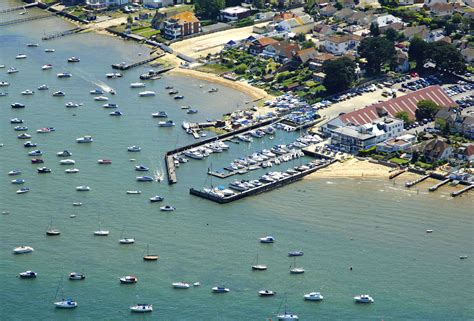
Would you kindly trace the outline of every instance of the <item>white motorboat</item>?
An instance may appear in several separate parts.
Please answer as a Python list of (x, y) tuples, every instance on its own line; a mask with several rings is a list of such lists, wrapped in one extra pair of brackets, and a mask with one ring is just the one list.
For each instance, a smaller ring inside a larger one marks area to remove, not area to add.
[(153, 310), (153, 308), (151, 304), (136, 304), (138, 305), (131, 306), (130, 309), (132, 312), (141, 313), (152, 312)]
[(146, 86), (144, 83), (140, 83), (141, 82), (137, 83), (132, 83), (130, 84), (130, 88), (142, 88)]
[(39, 167), (41, 168), (37, 168), (37, 172), (41, 174), (47, 173), (51, 173), (51, 169), (46, 167)]
[(37, 144), (30, 141), (28, 141), (24, 143), (24, 147), (26, 148), (30, 148), (37, 147)]
[(151, 97), (156, 95), (157, 94), (153, 91), (142, 91), (144, 92), (140, 92), (139, 95), (141, 97)]
[(90, 136), (86, 136), (78, 138), (76, 140), (77, 143), (89, 143), (93, 142), (93, 138)]
[(107, 103), (102, 105), (104, 109), (105, 108), (112, 109), (118, 108), (118, 105), (115, 103)]
[(65, 151), (59, 152), (56, 154), (58, 157), (67, 157), (72, 156), (72, 153), (67, 150), (63, 150)]
[(27, 47), (39, 47), (39, 44), (37, 43), (29, 43), (28, 42)]
[(122, 277), (119, 279), (121, 284), (133, 284), (138, 282), (138, 278), (135, 276), (131, 275), (127, 275), (127, 276)]
[(374, 301), (374, 300), (370, 295), (366, 294), (362, 294), (354, 297), (355, 302), (358, 303), (373, 303)]
[(18, 185), (24, 184), (25, 182), (25, 180), (23, 179), (13, 179), (15, 180), (11, 180), (11, 184)]
[(212, 292), (215, 293), (227, 293), (231, 290), (230, 289), (223, 286), (216, 286), (212, 288)]
[(4, 81), (0, 81), (0, 87), (5, 87), (10, 85), (8, 82)]
[(15, 59), (26, 59), (27, 57), (27, 55), (25, 54), (19, 54), (17, 55), (16, 55)]
[(288, 321), (299, 320), (299, 319), (298, 315), (286, 311), (282, 313), (277, 315), (277, 317), (278, 321)]
[(67, 102), (65, 105), (66, 108), (76, 108), (80, 106), (81, 106), (81, 104), (72, 102)]
[(136, 241), (135, 240), (134, 238), (123, 237), (125, 238), (120, 238), (119, 241), (120, 244), (132, 244)]
[(126, 191), (126, 194), (137, 195), (143, 193), (139, 190), (130, 190)]
[(112, 116), (121, 116), (124, 114), (120, 111), (116, 110), (117, 111), (110, 112), (109, 115)]
[(71, 63), (80, 62), (80, 59), (77, 57), (76, 57), (72, 56), (74, 57), (70, 57), (66, 60)]
[(150, 202), (160, 202), (164, 200), (164, 198), (158, 195), (154, 196), (150, 198)]
[(18, 139), (27, 139), (31, 138), (31, 135), (30, 135), (26, 133), (23, 133), (17, 136)]
[(88, 186), (77, 186), (76, 189), (76, 191), (90, 191), (90, 187)]
[(39, 150), (34, 150), (29, 152), (28, 151), (28, 156), (41, 156), (42, 154), (43, 153)]
[(13, 251), (14, 254), (23, 254), (30, 253), (34, 251), (34, 248), (30, 246), (19, 246), (14, 248)]
[(20, 278), (36, 278), (38, 274), (36, 272), (32, 271), (28, 271), (30, 270), (19, 273)]
[(140, 152), (141, 150), (142, 149), (138, 146), (134, 145), (127, 148), (128, 153), (129, 152)]
[(160, 210), (163, 211), (174, 211), (175, 209), (175, 207), (168, 205), (167, 205), (160, 207)]
[(27, 131), (28, 129), (28, 127), (26, 126), (15, 126), (14, 129), (16, 131)]
[(172, 283), (173, 288), (180, 289), (188, 289), (190, 288), (190, 284), (189, 283), (181, 282), (174, 282), (176, 283)]
[(64, 72), (62, 73), (58, 73), (57, 76), (59, 78), (68, 78), (72, 77), (72, 74), (68, 72)]
[(60, 165), (73, 165), (75, 164), (75, 160), (71, 159), (63, 159), (65, 160), (60, 160)]
[(141, 182), (153, 182), (154, 180), (154, 178), (150, 176), (138, 176), (137, 178), (136, 176), (136, 181)]
[(94, 235), (97, 236), (105, 236), (109, 235), (109, 231), (108, 230), (104, 230), (100, 229), (95, 231), (94, 230)]
[(70, 169), (67, 169), (66, 168), (65, 173), (78, 173), (80, 170), (76, 168), (68, 168)]
[(82, 202), (75, 202), (74, 201), (73, 206), (82, 206)]
[(34, 93), (35, 92), (29, 89), (27, 89), (23, 91), (22, 90), (21, 95), (33, 95)]
[(164, 111), (160, 111), (156, 113), (153, 113), (151, 114), (153, 118), (167, 118), (168, 116), (168, 114)]
[(93, 100), (98, 101), (108, 101), (109, 99), (108, 97), (104, 96), (98, 96), (93, 98), (95, 99)]
[[(53, 68), (53, 65), (51, 64), (46, 64), (42, 66), (41, 69), (44, 70), (49, 70)], [(59, 73), (58, 76), (59, 78)]]
[(29, 192), (30, 190), (29, 188), (25, 187), (24, 188), (20, 188), (20, 189), (16, 191), (16, 194), (24, 194)]
[(20, 124), (24, 122), (22, 119), (16, 118), (12, 118), (11, 120), (10, 118), (10, 123), (13, 124)]
[(136, 165), (135, 167), (135, 171), (145, 172), (150, 170), (149, 169), (149, 168), (143, 165)]
[(51, 96), (56, 97), (64, 97), (65, 95), (66, 94), (62, 91), (57, 91), (51, 94), (53, 95)]
[(8, 174), (10, 176), (20, 175), (21, 173), (21, 171), (17, 170), (11, 170), (13, 171), (9, 171)]
[(83, 280), (85, 279), (85, 275), (80, 273), (75, 272), (71, 272), (69, 275), (69, 280)]
[(45, 84), (41, 85), (36, 89), (41, 91), (45, 90), (47, 90), (50, 88)]
[(108, 159), (100, 159), (96, 162), (98, 162), (98, 164), (112, 164), (112, 160)]
[(323, 300), (323, 296), (319, 293), (321, 292), (310, 292), (312, 293), (304, 294), (304, 299), (310, 301), (319, 301)]
[(271, 290), (264, 289), (259, 291), (258, 292), (259, 296), (265, 297), (272, 296), (273, 296), (277, 293)]
[(302, 256), (304, 255), (303, 251), (290, 251), (289, 253), (288, 251), (288, 256), (291, 257), (298, 256)]
[(25, 108), (25, 104), (17, 102), (14, 103), (13, 104), (12, 102), (11, 107), (16, 109), (21, 108)]
[(55, 131), (55, 128), (53, 127), (44, 127), (46, 128), (41, 128), (36, 131), (38, 133), (49, 133)]
[(76, 301), (72, 301), (74, 300), (67, 298), (69, 299), (63, 299), (54, 303), (55, 307), (61, 309), (70, 309), (75, 308), (79, 305), (78, 304)]
[(242, 141), (245, 142), (252, 142), (253, 140), (252, 138), (246, 135), (238, 135), (237, 138)]
[(114, 73), (108, 73), (107, 72), (106, 77), (111, 79), (120, 78), (123, 76), (122, 74), (117, 72), (112, 72)]
[(169, 121), (160, 121), (158, 124), (159, 127), (171, 127), (175, 126), (175, 123), (171, 120), (167, 120)]
[(104, 94), (104, 91), (102, 89), (98, 88), (95, 89), (90, 91), (89, 93), (92, 95), (100, 95)]
[(8, 74), (18, 73), (20, 71), (14, 67), (9, 67), (7, 71)]
[(48, 48), (44, 50), (46, 53), (54, 53), (55, 51), (55, 49), (49, 48)]
[(260, 243), (273, 243), (275, 242), (275, 238), (272, 236), (265, 236), (267, 237), (263, 237), (259, 239), (260, 241)]

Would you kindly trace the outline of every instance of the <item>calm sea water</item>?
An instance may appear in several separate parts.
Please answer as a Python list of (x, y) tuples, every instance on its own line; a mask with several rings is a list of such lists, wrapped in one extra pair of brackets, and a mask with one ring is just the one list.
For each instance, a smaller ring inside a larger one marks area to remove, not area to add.
[[(402, 178), (394, 182), (371, 179), (328, 179), (306, 180), (278, 190), (225, 205), (219, 205), (189, 195), (188, 188), (222, 184), (230, 181), (210, 180), (206, 174), (207, 167), (220, 168), (236, 157), (292, 139), (296, 135), (278, 133), (274, 139), (232, 146), (229, 152), (211, 156), (207, 161), (191, 161), (178, 169), (178, 184), (136, 183), (134, 165), (139, 162), (161, 171), (165, 151), (195, 140), (178, 127), (169, 129), (159, 128), (150, 113), (164, 109), (177, 124), (186, 119), (203, 121), (244, 106), (249, 97), (224, 87), (216, 94), (208, 94), (207, 89), (215, 85), (191, 79), (167, 76), (155, 82), (147, 82), (147, 89), (158, 92), (155, 98), (139, 98), (137, 89), (128, 88), (148, 66), (127, 71), (122, 79), (106, 80), (111, 63), (140, 60), (149, 50), (136, 44), (94, 34), (74, 35), (47, 42), (40, 41), (42, 34), (71, 28), (67, 22), (53, 18), (0, 28), (0, 63), (19, 68), (19, 73), (7, 76), (6, 69), (0, 69), (0, 79), (10, 82), (8, 97), (0, 97), (0, 173), (0, 209), (11, 213), (0, 217), (0, 320), (117, 320), (125, 318), (175, 320), (267, 320), (284, 304), (304, 320), (473, 320), (473, 195), (450, 199), (448, 187), (428, 195), (428, 183), (419, 187), (419, 193), (404, 188)], [(53, 174), (38, 175), (9, 120), (14, 117), (24, 118), (33, 140), (44, 153), (45, 166), (52, 168)], [(117, 102), (125, 116), (112, 118), (88, 92), (98, 86), (107, 86), (118, 90), (109, 102)], [(74, 311), (58, 311), (52, 306), (60, 278), (64, 278), (64, 293), (80, 302)], [(55, 154), (65, 149), (71, 150), (81, 173), (67, 175)], [(6, 173), (19, 168), (31, 192), (19, 196)], [(289, 267), (294, 261), (286, 256), (289, 250), (303, 250), (305, 255), (296, 262), (307, 270), (304, 275), (289, 275)], [(153, 303), (155, 310), (152, 315), (131, 315), (127, 308), (138, 301)], [(159, 212), (159, 204), (150, 204), (147, 198), (157, 194), (165, 196), (165, 203), (178, 207), (174, 213)], [(358, 293), (370, 293), (377, 301), (371, 305), (355, 305), (351, 298)], [(27, 243), (35, 248), (34, 254), (19, 256), (11, 255), (12, 247)], [(325, 297), (324, 303), (304, 302), (302, 294), (320, 290)], [(172, 290), (171, 283), (176, 281), (201, 282), (202, 286), (185, 290)], [(183, 101), (175, 102), (163, 88), (170, 83), (186, 96)], [(131, 286), (120, 285), (117, 278), (128, 274), (138, 275), (139, 283)], [(142, 258), (147, 244), (160, 258), (157, 263), (143, 262)], [(16, 273), (30, 269), (39, 273), (37, 280), (19, 280)], [(35, 88), (45, 82), (51, 90), (21, 97), (22, 90)], [(252, 272), (250, 267), (258, 253), (260, 262), (269, 265), (266, 272)], [(60, 237), (45, 237), (45, 231), (51, 220), (62, 233)], [(65, 279), (70, 271), (85, 272), (86, 281), (72, 282)], [(224, 283), (232, 292), (224, 295), (211, 294), (210, 287)], [(127, 235), (137, 238), (134, 245), (118, 245), (124, 227)], [(278, 240), (274, 245), (259, 245), (258, 238), (272, 233)], [(278, 292), (274, 298), (259, 298), (256, 292), (264, 287)], [(111, 231), (108, 237), (94, 237), (92, 233), (99, 226), (99, 217), (103, 228)], [(87, 134), (94, 136), (94, 144), (76, 144), (74, 139)], [(179, 106), (186, 104), (200, 109), (197, 115), (187, 115)], [(37, 135), (36, 128), (56, 126), (57, 132)], [(85, 106), (67, 110), (63, 105), (69, 101), (83, 102)], [(12, 110), (9, 105), (17, 100), (28, 105), (24, 110)], [(130, 154), (125, 148), (134, 144), (142, 146), (142, 153)], [(74, 76), (69, 79), (57, 79), (55, 74), (69, 70)], [(93, 189), (87, 193), (75, 192), (77, 185), (89, 185)], [(114, 163), (110, 166), (98, 165), (96, 160), (109, 157)], [(82, 58), (79, 64), (67, 64), (66, 58), (74, 55)], [(54, 90), (66, 91), (65, 98), (50, 97)], [(125, 190), (143, 190), (143, 195), (126, 195)], [(41, 65), (52, 62), (54, 70), (42, 71)], [(27, 60), (14, 60), (17, 53), (28, 54)], [(0, 15), (3, 20), (17, 18), (15, 14)], [(26, 43), (41, 43), (39, 48), (27, 48)], [(43, 53), (49, 47), (57, 49), (54, 54)], [(85, 203), (81, 208), (71, 206), (78, 201)], [(468, 260), (459, 260), (459, 255), (469, 255)], [(28, 15), (42, 14), (33, 9)], [(426, 234), (425, 229), (433, 229), (433, 234)], [(14, 0), (5, 5), (18, 5)]]

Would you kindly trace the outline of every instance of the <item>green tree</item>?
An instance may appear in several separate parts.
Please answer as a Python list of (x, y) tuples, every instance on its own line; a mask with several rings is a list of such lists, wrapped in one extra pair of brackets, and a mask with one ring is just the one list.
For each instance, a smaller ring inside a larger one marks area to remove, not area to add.
[(128, 25), (132, 25), (133, 23), (133, 19), (131, 15), (128, 15), (127, 18), (127, 23)]
[(379, 73), (383, 64), (387, 63), (391, 64), (395, 58), (396, 53), (393, 42), (389, 40), (384, 37), (369, 37), (362, 40), (360, 44), (358, 49), (359, 55), (367, 60), (366, 71), (370, 74), (374, 74)]
[(343, 6), (340, 2), (336, 2), (334, 5), (334, 6), (337, 10), (341, 10), (343, 7)]
[(415, 61), (416, 63), (416, 67), (419, 69), (423, 68), (423, 66), (427, 58), (427, 53), (428, 43), (421, 39), (417, 37), (415, 37), (411, 40), (408, 53), (410, 61)]
[(450, 131), (449, 125), (445, 120), (441, 118), (437, 118), (435, 121), (435, 128), (439, 129), (443, 135), (449, 135)]
[(395, 118), (403, 120), (404, 124), (407, 125), (411, 124), (413, 122), (410, 118), (408, 112), (404, 111), (402, 111), (395, 114)]
[(218, 15), (219, 15), (219, 11), (225, 7), (225, 0), (194, 0), (195, 11), (197, 15), (205, 19), (217, 19)]
[(344, 57), (336, 60), (328, 61), (324, 62), (323, 67), (323, 71), (326, 75), (323, 84), (326, 88), (329, 93), (334, 93), (348, 89), (351, 84), (356, 78), (356, 64), (350, 58)]
[(459, 73), (464, 73), (466, 69), (466, 65), (463, 57), (457, 48), (450, 44), (445, 42), (437, 41), (439, 42), (429, 43), (426, 54), (431, 61), (436, 64), (436, 69), (443, 71)]
[(263, 9), (265, 6), (265, 0), (253, 0), (252, 2), (255, 7), (259, 9)]
[(375, 37), (379, 36), (380, 34), (380, 32), (378, 24), (376, 22), (372, 22), (370, 26), (370, 34)]
[(310, 48), (314, 47), (314, 42), (311, 40), (306, 40), (308, 41), (304, 41), (301, 46), (304, 49)]
[(399, 5), (399, 1), (397, 0), (379, 0), (380, 5), (384, 7), (395, 8), (397, 8)]
[(305, 41), (306, 41), (306, 37), (305, 33), (298, 33), (297, 36), (297, 41), (301, 43)]
[(385, 32), (385, 37), (389, 40), (393, 42), (399, 38), (399, 34), (396, 30), (392, 28), (388, 28)]
[(434, 101), (430, 100), (421, 100), (417, 102), (417, 109), (415, 113), (417, 119), (432, 118), (433, 118), (440, 109), (440, 105), (439, 107)]
[(237, 74), (245, 74), (245, 73), (248, 68), (249, 67), (245, 64), (241, 64), (237, 66), (234, 71)]

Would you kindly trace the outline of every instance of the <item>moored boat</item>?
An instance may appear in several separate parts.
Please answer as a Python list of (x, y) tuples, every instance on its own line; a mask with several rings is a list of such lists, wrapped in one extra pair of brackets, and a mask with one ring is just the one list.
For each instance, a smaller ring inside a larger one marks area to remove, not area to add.
[(275, 242), (275, 238), (272, 236), (265, 236), (267, 237), (263, 237), (259, 239), (260, 241), (260, 243), (273, 243)]
[(172, 283), (173, 288), (180, 289), (188, 289), (190, 288), (190, 284), (189, 283), (181, 282), (174, 282), (176, 283)]
[(126, 275), (128, 276), (124, 276), (120, 278), (119, 277), (120, 283), (125, 284), (133, 284), (138, 282), (138, 278), (136, 276), (130, 275)]
[(85, 279), (85, 275), (81, 273), (73, 272), (72, 271), (69, 275), (69, 280), (83, 280)]
[(26, 271), (19, 273), (19, 277), (22, 278), (36, 278), (38, 274), (36, 272), (32, 271)]
[(90, 191), (90, 187), (89, 186), (81, 185), (83, 186), (78, 186), (76, 187), (76, 191)]
[(112, 164), (112, 160), (108, 159), (99, 159), (98, 162), (98, 164)]
[(323, 300), (323, 297), (320, 292), (312, 292), (304, 295), (304, 299), (308, 301), (319, 301)]
[(259, 291), (258, 292), (259, 296), (265, 297), (272, 296), (273, 296), (277, 293), (271, 290), (264, 289)]
[(16, 191), (16, 194), (24, 194), (29, 192), (30, 190), (29, 188), (25, 187), (24, 188), (20, 188), (20, 189)]
[(42, 173), (51, 173), (51, 169), (46, 167), (39, 167), (41, 168), (37, 168), (37, 172), (41, 174)]
[(374, 301), (374, 300), (370, 295), (366, 294), (362, 294), (354, 297), (354, 301), (357, 303), (373, 303)]
[(93, 138), (90, 136), (86, 136), (78, 138), (76, 140), (77, 143), (91, 143), (93, 142)]
[(153, 310), (153, 308), (151, 304), (138, 304), (130, 307), (131, 312), (139, 313), (143, 313), (152, 312)]
[(160, 209), (162, 211), (174, 211), (175, 209), (175, 207), (168, 205), (164, 205), (166, 206), (161, 206)]
[(140, 92), (139, 95), (141, 97), (151, 97), (156, 95), (157, 94), (153, 91), (142, 91), (144, 92)]
[(58, 73), (57, 76), (59, 78), (68, 78), (72, 77), (72, 74), (68, 72), (64, 72), (62, 73)]
[(77, 57), (76, 57), (72, 56), (74, 57), (70, 57), (66, 60), (71, 63), (80, 62), (80, 59)]
[(164, 198), (158, 195), (154, 196), (150, 198), (150, 202), (160, 202), (164, 200)]
[(231, 290), (230, 289), (225, 287), (226, 286), (216, 286), (212, 288), (212, 292), (215, 293), (227, 293)]
[(13, 251), (14, 254), (23, 254), (30, 253), (34, 251), (34, 248), (30, 246), (19, 246), (14, 248)]

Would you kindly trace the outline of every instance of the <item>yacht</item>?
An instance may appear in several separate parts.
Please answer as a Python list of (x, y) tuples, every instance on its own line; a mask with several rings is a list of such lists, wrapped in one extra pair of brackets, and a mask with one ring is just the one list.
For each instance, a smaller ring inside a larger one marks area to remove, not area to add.
[(354, 297), (355, 302), (358, 303), (373, 303), (374, 301), (374, 300), (370, 295), (366, 294), (362, 294)]
[(28, 156), (41, 156), (42, 154), (43, 153), (39, 150), (34, 150), (29, 152), (28, 151)]
[(259, 264), (258, 261), (258, 254), (257, 256), (255, 265), (252, 265), (252, 270), (257, 271), (262, 271), (267, 270), (267, 266), (262, 264)]
[(145, 84), (143, 83), (131, 83), (130, 86), (130, 88), (141, 88), (145, 87)]
[(185, 152), (184, 151), (184, 155), (190, 158), (195, 159), (201, 160), (204, 159), (204, 155), (197, 151), (189, 150)]
[(33, 95), (34, 93), (35, 92), (29, 89), (27, 89), (23, 91), (22, 90), (21, 95)]
[(173, 97), (176, 101), (177, 100), (184, 99), (184, 96), (182, 95), (177, 95)]
[(44, 160), (39, 158), (33, 158), (32, 160), (31, 158), (31, 163), (34, 164), (40, 164), (44, 163)]
[(298, 256), (302, 256), (304, 255), (303, 251), (290, 251), (289, 253), (288, 251), (288, 256), (291, 257)]
[(29, 43), (28, 42), (27, 47), (37, 47), (40, 45), (36, 43)]
[(130, 309), (132, 312), (141, 313), (152, 312), (153, 310), (153, 308), (151, 304), (136, 304), (138, 305), (131, 306)]
[(64, 72), (62, 73), (58, 73), (57, 76), (59, 78), (68, 78), (72, 77), (72, 74), (68, 72)]
[(166, 112), (164, 111), (160, 111), (156, 113), (152, 113), (152, 117), (155, 118), (167, 118), (168, 116)]
[(8, 92), (0, 92), (0, 97), (3, 97), (8, 96)]
[(70, 57), (66, 60), (71, 63), (80, 62), (80, 59), (76, 57), (72, 56), (74, 57)]
[(263, 237), (259, 239), (260, 241), (260, 243), (273, 243), (275, 242), (275, 238), (272, 236), (265, 236), (267, 237)]
[(78, 173), (79, 171), (79, 169), (75, 168), (68, 168), (70, 169), (66, 169), (65, 172), (66, 173)]
[(54, 53), (55, 51), (55, 49), (48, 48), (44, 50), (46, 53)]
[(189, 283), (181, 282), (174, 282), (176, 283), (172, 283), (173, 288), (180, 289), (188, 289), (190, 288), (190, 284)]
[(85, 279), (85, 275), (80, 273), (75, 272), (71, 272), (69, 275), (69, 280), (83, 280)]
[(61, 91), (57, 91), (53, 93), (52, 96), (57, 97), (64, 97), (65, 95), (65, 93)]
[(171, 90), (167, 93), (170, 95), (174, 95), (180, 93), (178, 91), (173, 89), (174, 90)]
[(162, 211), (174, 211), (175, 209), (175, 207), (168, 205), (164, 205), (166, 206), (161, 206), (160, 209)]
[(116, 110), (117, 111), (110, 112), (109, 115), (112, 116), (121, 116), (124, 114), (120, 111)]
[(63, 165), (74, 165), (75, 163), (76, 162), (72, 159), (63, 159), (65, 160), (60, 160), (60, 164)]
[(278, 321), (286, 321), (299, 320), (299, 319), (298, 315), (286, 311), (282, 313), (277, 315), (277, 317)]
[(262, 128), (262, 131), (266, 133), (264, 134), (273, 135), (275, 134), (275, 129), (271, 126), (267, 126), (267, 127)]
[(129, 152), (140, 152), (141, 150), (142, 149), (138, 146), (134, 145), (127, 148), (128, 153)]
[(46, 167), (39, 167), (41, 168), (37, 168), (37, 172), (41, 174), (44, 173), (51, 173), (51, 169), (50, 169)]
[(11, 180), (11, 184), (20, 185), (20, 184), (24, 184), (25, 182), (25, 180), (23, 179), (13, 179), (15, 180)]
[(45, 84), (41, 85), (36, 89), (39, 90), (47, 90), (50, 88)]
[(20, 189), (16, 191), (16, 194), (24, 194), (29, 192), (30, 190), (29, 188), (25, 187), (24, 188), (20, 188)]
[(169, 121), (160, 121), (158, 124), (159, 127), (171, 127), (175, 126), (175, 123), (171, 120), (167, 120)]
[(136, 165), (135, 167), (135, 171), (140, 171), (145, 172), (149, 170), (149, 168), (143, 165)]
[(13, 124), (20, 124), (24, 122), (22, 119), (16, 118), (12, 118), (11, 120), (10, 118), (10, 123)]
[(109, 99), (108, 97), (102, 96), (101, 96), (94, 97), (94, 100), (97, 101), (108, 101)]
[(125, 194), (138, 195), (142, 193), (140, 190), (129, 190), (125, 192), (127, 193)]
[(96, 236), (108, 236), (109, 232), (108, 230), (104, 230), (100, 229), (100, 228), (99, 226), (99, 230), (93, 232), (95, 233), (92, 233)]
[(26, 126), (15, 126), (14, 129), (16, 131), (27, 131), (28, 129), (28, 127)]
[(55, 128), (53, 127), (44, 127), (46, 128), (41, 128), (37, 130), (37, 133), (47, 133), (54, 132), (55, 130)]
[(226, 293), (230, 291), (230, 289), (223, 286), (216, 286), (212, 288), (212, 292), (215, 293)]
[(72, 156), (72, 153), (67, 150), (63, 150), (65, 151), (59, 152), (56, 154), (58, 157), (67, 157)]
[(140, 92), (139, 95), (141, 97), (149, 97), (154, 96), (157, 94), (153, 91), (142, 91), (144, 92)]
[(25, 104), (20, 103), (18, 102), (14, 102), (16, 103), (12, 103), (11, 106), (13, 108), (18, 108), (16, 109), (21, 108), (25, 108)]
[(117, 72), (112, 72), (114, 73), (108, 73), (107, 72), (106, 77), (110, 79), (115, 78), (121, 78), (123, 75), (122, 74)]
[(11, 170), (13, 171), (9, 171), (8, 174), (10, 176), (20, 175), (21, 173), (21, 171), (17, 170)]
[(14, 67), (9, 67), (7, 71), (8, 74), (11, 74), (19, 72), (19, 70)]
[(252, 138), (246, 135), (238, 135), (237, 138), (242, 141), (247, 142), (251, 142), (253, 141)]
[(312, 293), (304, 294), (304, 299), (310, 301), (319, 301), (323, 300), (323, 296), (319, 293), (321, 292), (310, 292)]
[(136, 179), (138, 182), (150, 182), (154, 181), (154, 178), (150, 176), (140, 176), (136, 177)]
[(147, 245), (146, 253), (147, 254), (143, 256), (143, 259), (146, 261), (157, 261), (159, 257), (158, 255), (153, 254), (149, 254), (149, 245)]
[(25, 54), (19, 54), (14, 58), (17, 59), (26, 59), (27, 57), (27, 55)]
[(57, 229), (54, 229), (51, 227), (46, 231), (46, 235), (51, 236), (58, 236), (62, 233)]
[(67, 102), (65, 105), (66, 108), (76, 108), (80, 106), (82, 104), (71, 102)]
[(52, 303), (54, 304), (56, 308), (63, 309), (69, 309), (76, 308), (78, 305), (78, 303), (69, 298), (67, 299), (63, 299), (59, 301)]
[(13, 251), (14, 254), (23, 254), (30, 253), (34, 251), (34, 248), (30, 246), (20, 246), (13, 249)]
[(98, 162), (98, 164), (112, 164), (112, 160), (108, 159), (99, 159)]
[(31, 138), (31, 135), (30, 135), (26, 133), (23, 133), (17, 136), (18, 139), (27, 139)]
[(133, 284), (138, 282), (138, 278), (137, 277), (132, 275), (129, 275), (127, 276), (122, 277), (118, 280), (120, 280), (120, 283), (125, 284)]
[(93, 142), (93, 138), (90, 136), (86, 136), (78, 138), (76, 140), (77, 143), (89, 143)]
[[(51, 64), (46, 64), (42, 66), (41, 69), (44, 70), (49, 70), (53, 68), (53, 65)], [(58, 76), (59, 78), (59, 73)]]
[(213, 93), (218, 92), (218, 88), (212, 88), (208, 90), (209, 93)]
[(196, 109), (188, 109), (187, 112), (187, 114), (194, 114), (198, 113), (198, 110)]
[(160, 202), (164, 200), (164, 198), (158, 195), (154, 196), (150, 198), (150, 202)]
[(107, 104), (103, 104), (103, 108), (110, 108), (108, 109), (118, 108), (118, 105), (115, 103), (105, 103)]
[(258, 130), (253, 130), (248, 133), (253, 137), (257, 138), (261, 138), (266, 134), (261, 130), (260, 130), (256, 129)]
[(136, 241), (134, 240), (136, 239), (132, 238), (123, 237), (119, 239), (119, 243), (122, 244), (132, 244)]
[(37, 277), (37, 273), (33, 271), (27, 271), (19, 273), (20, 278), (35, 278)]
[(100, 95), (104, 94), (104, 91), (102, 89), (98, 88), (97, 88), (93, 90), (90, 90), (89, 94), (90, 93), (92, 95)]
[(259, 296), (263, 296), (264, 297), (269, 296), (273, 296), (277, 293), (271, 290), (267, 290), (265, 289), (263, 290), (258, 291)]
[(5, 87), (10, 85), (8, 82), (4, 81), (0, 81), (0, 87)]
[(88, 186), (77, 186), (76, 189), (76, 191), (90, 191), (90, 187)]

